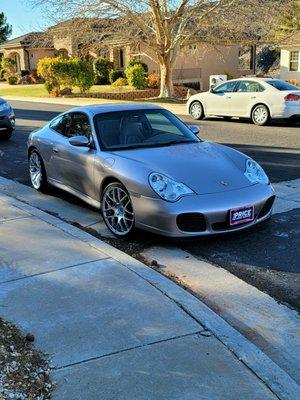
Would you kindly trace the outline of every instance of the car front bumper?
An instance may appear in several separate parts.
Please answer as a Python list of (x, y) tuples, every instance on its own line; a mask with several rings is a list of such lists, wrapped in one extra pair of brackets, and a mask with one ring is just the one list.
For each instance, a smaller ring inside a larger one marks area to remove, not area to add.
[[(271, 185), (265, 185), (257, 184), (242, 189), (211, 194), (201, 195), (192, 195), (183, 197), (174, 203), (155, 198), (143, 197), (132, 197), (133, 205), (136, 218), (136, 227), (161, 235), (171, 237), (189, 237), (213, 235), (242, 230), (255, 225), (267, 219), (271, 216), (273, 203), (275, 198), (273, 189)], [(230, 226), (229, 221), (229, 210), (238, 208), (249, 205), (253, 205), (255, 218), (250, 222), (234, 226)], [(184, 222), (185, 230), (180, 229), (183, 223), (179, 223), (179, 217), (182, 221), (182, 216), (189, 219)], [(196, 228), (199, 223), (199, 230)]]
[(1, 132), (5, 132), (8, 129), (15, 129), (15, 116), (13, 111), (4, 111), (0, 112), (0, 134), (1, 136)]

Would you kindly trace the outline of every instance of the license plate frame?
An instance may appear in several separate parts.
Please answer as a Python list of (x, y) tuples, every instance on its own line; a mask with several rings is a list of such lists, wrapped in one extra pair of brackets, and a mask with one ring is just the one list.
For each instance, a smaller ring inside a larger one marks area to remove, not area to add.
[(229, 220), (230, 226), (234, 226), (243, 224), (251, 222), (254, 220), (254, 206), (252, 205), (246, 205), (248, 206), (244, 206), (229, 210)]

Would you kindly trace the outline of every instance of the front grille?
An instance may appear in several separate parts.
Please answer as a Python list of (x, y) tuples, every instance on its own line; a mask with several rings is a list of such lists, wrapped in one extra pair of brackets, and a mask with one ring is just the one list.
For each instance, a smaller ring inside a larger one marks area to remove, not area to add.
[(265, 203), (258, 215), (258, 219), (262, 218), (267, 215), (270, 211), (272, 207), (275, 200), (275, 196), (271, 196)]
[(182, 213), (184, 214), (179, 214), (177, 217), (177, 224), (178, 228), (182, 231), (189, 232), (202, 232), (206, 230), (206, 221), (204, 215), (200, 213)]

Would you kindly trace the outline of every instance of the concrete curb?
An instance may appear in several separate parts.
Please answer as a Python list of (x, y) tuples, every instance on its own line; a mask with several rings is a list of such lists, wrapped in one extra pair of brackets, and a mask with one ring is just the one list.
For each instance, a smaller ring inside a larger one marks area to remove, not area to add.
[(108, 244), (77, 228), (47, 213), (9, 196), (0, 190), (1, 197), (9, 204), (27, 212), (36, 217), (81, 240), (87, 244), (111, 257), (136, 274), (160, 291), (173, 301), (200, 324), (210, 331), (241, 361), (260, 379), (264, 382), (269, 389), (280, 399), (289, 400), (295, 400), (300, 398), (300, 386), (283, 370), (259, 349), (202, 302), (170, 280), (149, 267)]
[[(9, 101), (17, 101), (28, 102), (49, 104), (62, 105), (73, 107), (83, 106), (107, 103), (111, 104), (124, 103), (135, 103), (139, 102), (138, 100), (134, 101), (117, 100), (113, 100), (97, 98), (64, 98), (32, 97), (10, 96), (3, 96), (3, 98)], [(186, 115), (186, 108), (185, 104), (181, 104), (157, 103), (159, 102), (151, 103), (150, 99), (149, 104), (157, 105), (167, 109), (172, 112), (178, 115)], [(145, 100), (141, 99), (140, 98), (140, 102), (145, 102)]]

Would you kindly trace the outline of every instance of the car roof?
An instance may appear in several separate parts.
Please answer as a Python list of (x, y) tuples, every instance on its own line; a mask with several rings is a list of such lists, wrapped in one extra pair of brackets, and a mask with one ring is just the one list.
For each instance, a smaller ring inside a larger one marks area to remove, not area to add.
[(276, 78), (268, 77), (263, 78), (261, 77), (250, 77), (244, 76), (246, 77), (242, 77), (230, 80), (231, 81), (245, 81), (243, 80), (258, 82), (263, 82), (275, 80), (281, 80)]
[(72, 108), (72, 109), (67, 112), (84, 112), (88, 113), (93, 116), (97, 114), (113, 112), (120, 111), (126, 111), (147, 110), (152, 110), (165, 109), (157, 105), (152, 104), (136, 103), (112, 103), (114, 104), (105, 103), (99, 104), (91, 105)]

